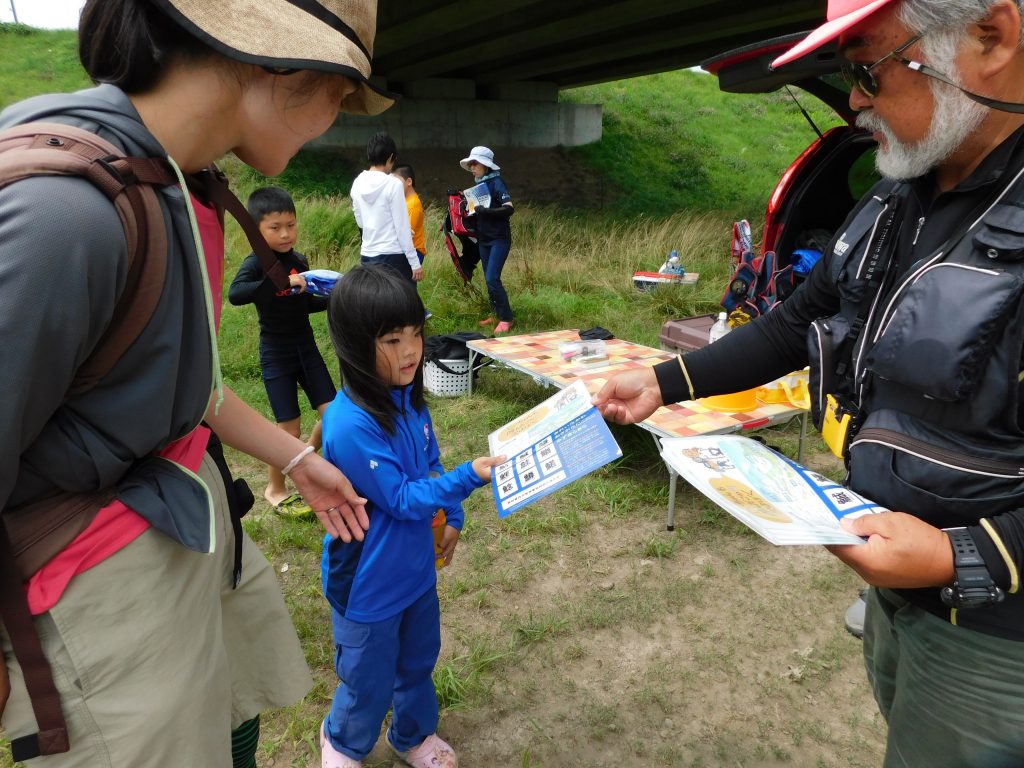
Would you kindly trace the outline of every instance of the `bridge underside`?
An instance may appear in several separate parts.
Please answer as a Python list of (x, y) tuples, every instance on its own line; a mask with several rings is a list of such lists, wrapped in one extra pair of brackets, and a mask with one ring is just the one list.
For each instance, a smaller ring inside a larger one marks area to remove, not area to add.
[(472, 79), (484, 91), (493, 84), (516, 81), (542, 81), (566, 88), (693, 66), (713, 54), (768, 38), (809, 29), (823, 20), (825, 0), (711, 0), (500, 0), (488, 2), (453, 2), (449, 0), (379, 0), (378, 36), (374, 52), (375, 68), (399, 93), (405, 83), (426, 78)]
[(690, 67), (724, 50), (813, 27), (823, 19), (825, 0), (783, 0), (752, 2), (711, 0), (499, 0), (495, 2), (454, 2), (450, 0), (380, 0), (373, 67), (379, 83), (404, 96), (399, 106), (376, 119), (343, 117), (326, 142), (358, 147), (372, 128), (387, 128), (406, 146), (455, 146), (485, 142), (501, 146), (543, 146), (580, 144), (600, 139), (600, 111), (556, 103), (559, 89)]

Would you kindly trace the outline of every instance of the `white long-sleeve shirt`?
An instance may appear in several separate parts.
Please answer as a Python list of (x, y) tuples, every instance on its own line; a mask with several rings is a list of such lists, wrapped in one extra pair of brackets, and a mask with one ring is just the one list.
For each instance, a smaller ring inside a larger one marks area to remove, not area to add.
[(359, 174), (353, 182), (350, 194), (356, 221), (362, 232), (361, 256), (370, 258), (387, 254), (404, 253), (412, 270), (420, 268), (420, 259), (413, 245), (410, 222), (404, 195), (404, 187), (401, 181), (381, 171), (367, 170)]

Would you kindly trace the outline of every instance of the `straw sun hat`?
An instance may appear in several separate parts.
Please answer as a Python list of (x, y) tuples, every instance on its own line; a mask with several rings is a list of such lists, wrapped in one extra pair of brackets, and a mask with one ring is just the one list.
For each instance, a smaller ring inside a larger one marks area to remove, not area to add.
[(372, 52), (376, 26), (377, 0), (152, 0), (190, 33), (218, 52), (230, 58), (265, 67), (322, 71), (342, 74), (355, 80), (360, 86), (344, 101), (343, 108), (348, 113), (376, 115), (394, 104), (394, 95), (370, 83)]

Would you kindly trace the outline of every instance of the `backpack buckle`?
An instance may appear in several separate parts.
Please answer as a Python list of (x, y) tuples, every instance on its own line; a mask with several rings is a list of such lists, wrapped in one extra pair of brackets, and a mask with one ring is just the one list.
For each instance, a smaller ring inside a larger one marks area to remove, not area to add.
[(113, 155), (108, 155), (94, 160), (101, 167), (122, 186), (127, 186), (138, 183), (138, 179), (127, 163), (121, 163), (123, 171), (114, 165), (124, 159)]

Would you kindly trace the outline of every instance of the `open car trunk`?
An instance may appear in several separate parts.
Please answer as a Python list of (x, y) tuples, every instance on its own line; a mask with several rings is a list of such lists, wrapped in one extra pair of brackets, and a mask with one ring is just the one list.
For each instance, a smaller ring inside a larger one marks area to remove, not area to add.
[(841, 60), (834, 42), (776, 69), (771, 69), (770, 62), (805, 36), (796, 33), (729, 51), (702, 62), (702, 68), (718, 77), (721, 90), (732, 93), (766, 93), (792, 86), (812, 94), (834, 110), (847, 124), (829, 130), (819, 136), (788, 168), (768, 202), (761, 249), (776, 251), (781, 266), (790, 263), (794, 249), (803, 248), (822, 250), (857, 201), (878, 178), (873, 165), (873, 151), (876, 145), (870, 134), (854, 127), (855, 114), (848, 105), (848, 93), (839, 76)]

